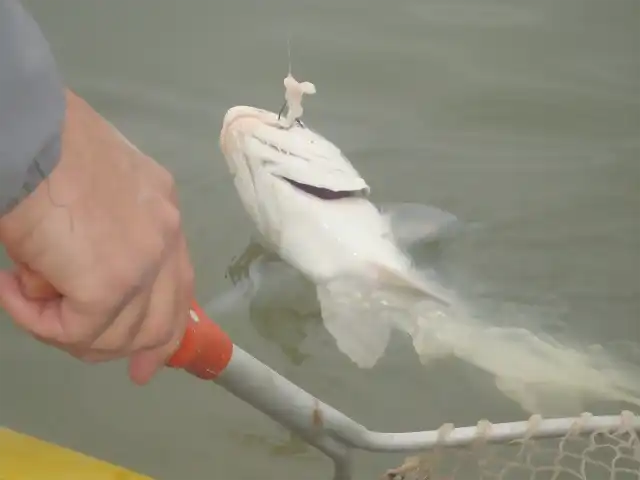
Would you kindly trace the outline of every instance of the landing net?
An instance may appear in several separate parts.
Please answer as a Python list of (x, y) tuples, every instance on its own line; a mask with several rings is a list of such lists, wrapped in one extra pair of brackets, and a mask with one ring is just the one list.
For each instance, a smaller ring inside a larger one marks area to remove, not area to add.
[(477, 426), (454, 429), (452, 425), (445, 425), (440, 429), (438, 445), (427, 452), (409, 457), (402, 466), (389, 470), (380, 478), (386, 480), (640, 480), (640, 419), (631, 412), (625, 411), (619, 416), (593, 416), (587, 413), (578, 418), (544, 420), (539, 416), (532, 416), (529, 421), (492, 425), (486, 421), (481, 421)]

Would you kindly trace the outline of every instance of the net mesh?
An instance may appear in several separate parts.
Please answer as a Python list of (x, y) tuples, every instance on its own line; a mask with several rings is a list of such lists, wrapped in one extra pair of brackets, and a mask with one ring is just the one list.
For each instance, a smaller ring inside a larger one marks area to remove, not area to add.
[(489, 442), (479, 434), (469, 445), (456, 447), (438, 446), (423, 454), (408, 457), (400, 467), (388, 470), (380, 480), (640, 480), (640, 444), (638, 426), (632, 414), (621, 415), (620, 424), (614, 428), (610, 426), (595, 429), (588, 432), (580, 431), (579, 425), (554, 438), (538, 438), (534, 435), (500, 444)]

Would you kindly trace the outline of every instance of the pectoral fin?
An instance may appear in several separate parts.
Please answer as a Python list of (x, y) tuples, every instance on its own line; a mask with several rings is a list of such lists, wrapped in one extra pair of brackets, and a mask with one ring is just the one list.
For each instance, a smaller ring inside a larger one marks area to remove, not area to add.
[(392, 232), (397, 243), (402, 247), (406, 248), (418, 243), (423, 243), (436, 241), (454, 234), (462, 225), (461, 221), (454, 215), (435, 207), (414, 203), (392, 203), (380, 205), (381, 213), (388, 219)]
[(383, 355), (389, 341), (392, 325), (372, 310), (368, 302), (361, 301), (366, 294), (361, 283), (339, 280), (326, 285), (318, 286), (317, 292), (321, 308), (324, 326), (334, 338), (340, 351), (347, 356), (360, 368), (372, 368)]

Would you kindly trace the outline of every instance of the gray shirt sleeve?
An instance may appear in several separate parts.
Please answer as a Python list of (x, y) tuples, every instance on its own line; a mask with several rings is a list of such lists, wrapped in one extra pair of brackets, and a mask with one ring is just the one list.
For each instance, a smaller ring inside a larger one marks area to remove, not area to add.
[(37, 187), (56, 165), (60, 156), (61, 138), (65, 109), (65, 91), (48, 43), (34, 20), (24, 9), (17, 0), (0, 0), (0, 216), (4, 215)]

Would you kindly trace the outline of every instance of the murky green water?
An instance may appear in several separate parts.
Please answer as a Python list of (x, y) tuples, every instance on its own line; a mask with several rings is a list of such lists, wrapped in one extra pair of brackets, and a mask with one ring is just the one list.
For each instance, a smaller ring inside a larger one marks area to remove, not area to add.
[[(438, 262), (457, 288), (495, 315), (517, 315), (527, 322), (562, 326), (589, 340), (639, 339), (640, 303), (640, 3), (634, 0), (576, 0), (527, 2), (520, 0), (295, 1), (115, 0), (26, 1), (49, 37), (68, 82), (144, 150), (169, 167), (177, 175), (198, 279), (198, 297), (204, 301), (231, 285), (224, 272), (248, 243), (251, 227), (240, 206), (216, 142), (223, 113), (235, 103), (279, 109), (286, 66), (286, 33), (292, 33), (294, 75), (315, 82), (319, 93), (307, 103), (306, 120), (339, 145), (368, 179), (379, 202), (410, 201), (436, 205), (484, 227), (447, 245)], [(145, 389), (129, 384), (123, 363), (87, 367), (23, 336), (4, 317), (0, 329), (0, 423), (52, 440), (166, 480), (329, 478), (329, 463), (314, 451), (282, 447), (288, 436), (261, 415), (219, 389), (176, 372), (165, 372)], [(401, 339), (396, 340), (382, 363), (371, 371), (360, 371), (338, 352), (329, 336), (314, 319), (264, 313), (218, 319), (240, 346), (327, 401), (374, 428), (396, 430), (434, 428), (447, 421), (472, 425), (483, 416), (495, 421), (523, 418), (521, 410), (498, 395), (486, 377), (451, 363), (423, 369)], [(397, 459), (369, 454), (359, 458), (359, 479), (374, 479)]]

